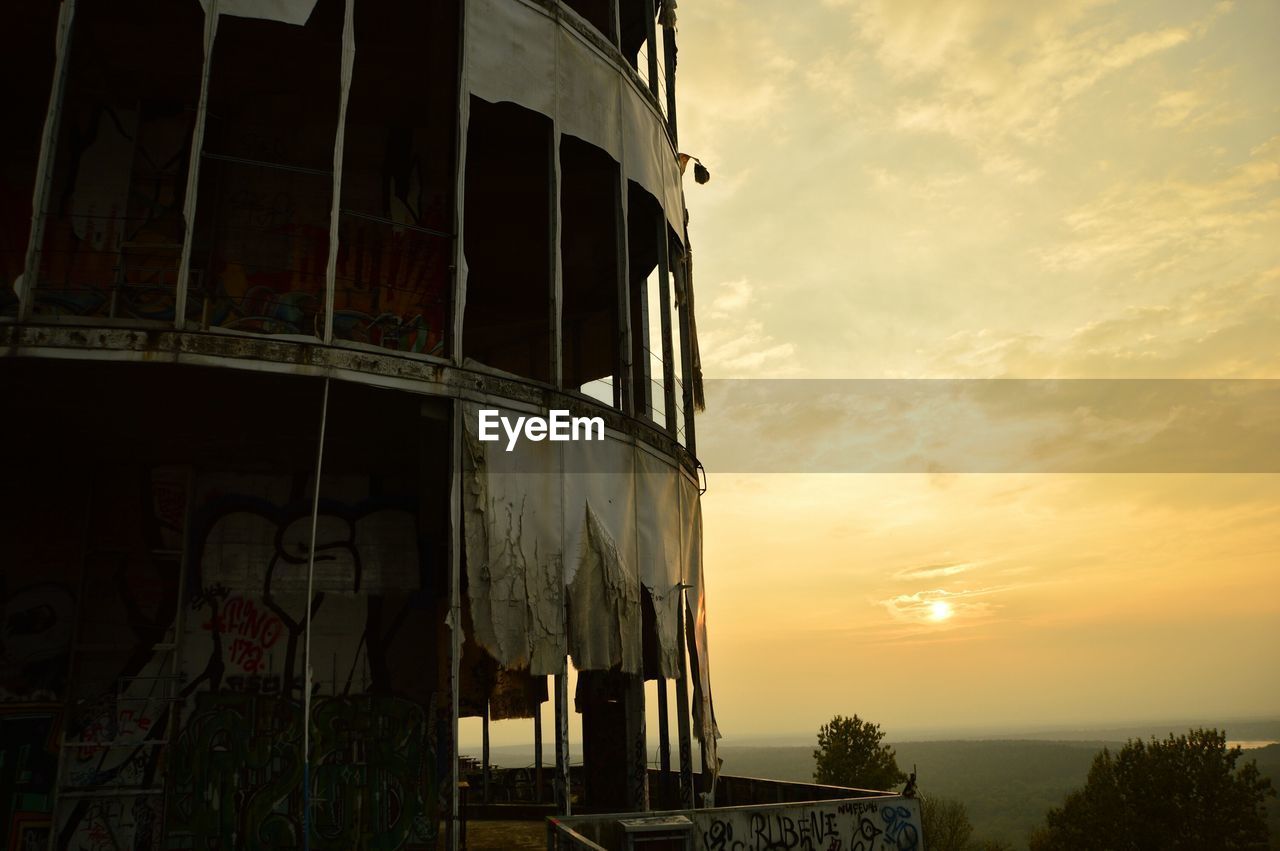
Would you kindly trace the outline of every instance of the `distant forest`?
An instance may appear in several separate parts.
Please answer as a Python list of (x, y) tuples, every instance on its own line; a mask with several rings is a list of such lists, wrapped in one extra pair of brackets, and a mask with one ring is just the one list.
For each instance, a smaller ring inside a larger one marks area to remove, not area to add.
[[(966, 807), (977, 840), (1002, 840), (1017, 849), (1026, 849), (1028, 833), (1042, 824), (1049, 808), (1061, 805), (1067, 793), (1083, 785), (1094, 757), (1105, 745), (1115, 751), (1129, 738), (1160, 737), (1215, 723), (1198, 721), (1182, 724), (1036, 733), (1034, 739), (949, 740), (892, 742), (900, 769), (909, 772), (916, 767), (920, 792), (959, 800)], [(719, 748), (724, 774), (812, 782), (814, 773), (813, 744), (753, 745), (725, 739)], [(1231, 739), (1243, 741), (1280, 741), (1280, 720), (1217, 724)], [(1246, 750), (1241, 764), (1254, 760), (1280, 793), (1280, 744)], [(510, 767), (529, 766), (533, 759), (528, 747), (498, 746), (491, 751), (494, 764)], [(1272, 851), (1280, 851), (1280, 797), (1267, 799)], [(544, 761), (552, 765), (555, 753), (544, 742)], [(571, 746), (571, 760), (576, 763), (582, 758), (578, 745)], [(478, 756), (479, 748), (464, 748), (464, 753)], [(649, 742), (652, 759), (655, 742), (651, 732)]]

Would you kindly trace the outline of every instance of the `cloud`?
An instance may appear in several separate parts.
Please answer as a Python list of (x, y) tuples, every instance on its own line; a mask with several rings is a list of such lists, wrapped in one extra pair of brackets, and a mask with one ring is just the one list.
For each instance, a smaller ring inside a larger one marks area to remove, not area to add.
[[(1068, 115), (1068, 108), (1107, 78), (1206, 35), (1214, 21), (1231, 9), (1222, 3), (1199, 19), (1185, 24), (1125, 32), (1122, 18), (1099, 24), (1089, 13), (1100, 3), (1010, 4), (988, 0), (970, 0), (939, 5), (925, 0), (882, 0), (857, 5), (853, 15), (857, 33), (874, 51), (882, 66), (901, 83), (905, 96), (899, 99), (894, 122), (903, 131), (948, 135), (973, 150), (984, 172), (1026, 184), (1039, 179), (1042, 171), (1028, 161), (1024, 146), (1039, 146), (1053, 140)], [(837, 76), (825, 67), (819, 75), (823, 80)]]
[(747, 278), (724, 282), (714, 290), (705, 320), (700, 323), (699, 342), (704, 370), (707, 375), (719, 378), (736, 374), (757, 377), (780, 377), (794, 373), (795, 344), (788, 342), (779, 342), (766, 330), (763, 321), (751, 317), (761, 312), (756, 305), (756, 288)]
[[(937, 589), (898, 595), (879, 601), (895, 620), (919, 623), (949, 622), (954, 619), (970, 620), (988, 617), (995, 613), (999, 606), (987, 600), (977, 599), (1012, 590), (1009, 586), (953, 591)], [(950, 614), (940, 622), (935, 614), (937, 604), (945, 604)]]
[(750, 282), (744, 279), (723, 283), (711, 303), (711, 316), (715, 318), (726, 318), (729, 314), (743, 310), (748, 307), (752, 299), (753, 288)]
[(954, 562), (950, 563), (933, 564), (902, 569), (893, 574), (893, 579), (904, 580), (910, 580), (929, 579), (956, 575), (974, 569), (977, 565), (967, 562)]
[(1180, 176), (1134, 183), (1123, 180), (1094, 200), (1073, 209), (1063, 219), (1068, 235), (1065, 241), (1039, 252), (1042, 267), (1049, 271), (1075, 271), (1107, 263), (1133, 274), (1156, 277), (1185, 264), (1188, 256), (1233, 249), (1256, 239), (1274, 240), (1276, 224), (1280, 222), (1280, 200), (1275, 190), (1280, 177), (1280, 135), (1252, 148), (1247, 159), (1219, 178), (1199, 181)]

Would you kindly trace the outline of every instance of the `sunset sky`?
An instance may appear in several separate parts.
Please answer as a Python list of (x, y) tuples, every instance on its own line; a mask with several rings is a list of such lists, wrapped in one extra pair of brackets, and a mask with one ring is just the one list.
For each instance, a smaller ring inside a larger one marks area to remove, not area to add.
[[(686, 186), (704, 367), (714, 378), (1280, 378), (1280, 5), (1270, 2), (991, 2), (987, 0), (780, 3), (692, 0), (679, 6), (680, 147), (711, 167), (711, 183)], [(717, 715), (725, 738), (813, 731), (834, 713), (857, 714), (882, 723), (892, 736), (932, 728), (1280, 716), (1280, 475), (855, 474), (752, 474), (712, 468), (704, 504), (713, 681)], [(733, 426), (713, 407), (699, 421), (701, 455)], [(808, 439), (774, 429), (777, 441)]]

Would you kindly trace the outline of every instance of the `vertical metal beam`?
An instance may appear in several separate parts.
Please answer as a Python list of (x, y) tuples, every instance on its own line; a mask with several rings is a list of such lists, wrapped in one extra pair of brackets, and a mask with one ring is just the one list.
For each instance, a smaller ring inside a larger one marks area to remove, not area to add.
[(322, 472), (330, 388), (330, 379), (326, 376), (324, 380), (315, 470), (308, 555), (307, 592), (305, 600), (304, 629), (303, 759), (303, 848), (309, 851), (310, 821), (310, 733), (312, 674), (311, 648), (314, 583), (315, 552), (318, 524), (318, 506), (321, 490)]
[(686, 249), (675, 265), (675, 273), (677, 277), (677, 290), (684, 293), (682, 302), (676, 310), (680, 329), (680, 355), (683, 380), (683, 400), (685, 424), (685, 446), (691, 456), (696, 457), (695, 416), (692, 353), (692, 331), (691, 312), (692, 296), (691, 287), (692, 283), (688, 265), (689, 255), (686, 232)]
[(692, 772), (692, 753), (690, 707), (688, 689), (688, 667), (686, 651), (687, 647), (685, 624), (685, 587), (683, 583), (678, 590), (678, 636), (679, 670), (676, 682), (676, 709), (680, 765), (680, 785), (681, 805), (685, 808), (693, 808), (695, 800)]
[(558, 808), (561, 814), (567, 816), (572, 814), (570, 759), (568, 745), (568, 711), (567, 672), (555, 675), (556, 741), (556, 764), (557, 774), (555, 782)]
[(346, 118), (355, 56), (355, 37), (353, 20), (354, 0), (345, 0), (345, 5), (340, 70), (339, 108), (334, 140), (332, 189), (328, 252), (325, 277), (325, 291), (323, 303), (324, 317), (321, 339), (327, 344), (332, 342), (334, 319), (336, 287), (336, 266), (338, 250), (340, 206), (341, 202)]
[(624, 714), (624, 733), (626, 737), (626, 767), (628, 771), (627, 793), (628, 797), (627, 804), (631, 811), (641, 812), (649, 810), (646, 715), (645, 708), (644, 677), (642, 672), (626, 675)]
[(191, 256), (196, 212), (199, 180), (208, 107), (208, 98), (213, 54), (219, 17), (218, 0), (210, 0), (206, 9), (204, 55), (200, 92), (192, 134), (191, 147), (183, 205), (183, 219), (184, 233), (176, 281), (174, 326), (181, 331), (185, 326), (189, 286)]
[(533, 799), (535, 803), (540, 803), (542, 799), (543, 779), (543, 743), (541, 710), (542, 706), (540, 702), (535, 708), (534, 719), (534, 749), (535, 763), (534, 792)]
[[(641, 360), (639, 375), (640, 386), (635, 393), (635, 411), (634, 415), (653, 419), (652, 386), (651, 370), (652, 360), (650, 349), (650, 320), (648, 305), (649, 282), (647, 278), (638, 280), (639, 291), (636, 297), (639, 309), (640, 327), (638, 331), (639, 337), (639, 349)], [(631, 332), (636, 333), (634, 327)]]
[(629, 416), (636, 416), (636, 404), (633, 377), (633, 342), (630, 311), (629, 258), (627, 204), (627, 180), (623, 169), (619, 166), (617, 186), (615, 193), (615, 218), (619, 347), (615, 401), (615, 405)]
[[(52, 182), (70, 49), (76, 0), (63, 0), (59, 10), (55, 42), (55, 59), (51, 82), (51, 86), (34, 181), (32, 203), (32, 218), (28, 238), (22, 283), (19, 293), (18, 317), (21, 322), (29, 320), (33, 312), (46, 214), (45, 207)], [(58, 830), (55, 822), (53, 834)]]
[(491, 802), (490, 746), (490, 708), (489, 703), (486, 699), (482, 721), (482, 802), (487, 805)]
[(646, 45), (648, 81), (650, 92), (656, 99), (659, 95), (659, 88), (656, 14), (654, 0), (644, 0), (644, 9), (646, 33)]
[(677, 433), (677, 427), (675, 407), (675, 378), (671, 315), (672, 311), (668, 232), (665, 214), (660, 216), (657, 222), (657, 239), (658, 277), (660, 289), (661, 339), (663, 364), (664, 402), (666, 413), (666, 429), (674, 437)]
[(669, 131), (674, 145), (677, 140), (676, 95), (676, 59), (677, 51), (675, 37), (675, 12), (671, 0), (667, 0), (664, 4), (663, 13), (663, 21), (664, 61), (666, 84), (667, 118)]
[(454, 364), (461, 365), (463, 358), (463, 331), (465, 314), (467, 277), (466, 273), (464, 232), (466, 169), (470, 98), (467, 67), (467, 26), (468, 0), (462, 0), (456, 5), (459, 11), (458, 30), (458, 67), (457, 106), (454, 160), (453, 241), (452, 288), (450, 306), (449, 331), (446, 354)]
[(462, 517), (461, 498), (462, 476), (463, 409), (461, 400), (454, 400), (451, 407), (449, 524), (449, 580), (450, 608), (448, 619), (450, 646), (450, 740), (448, 748), (450, 766), (448, 775), (450, 784), (449, 796), (450, 806), (449, 846), (452, 851), (459, 851), (462, 842), (460, 813), (461, 777), (458, 745), (460, 730), (460, 667), (464, 637), (461, 604), (461, 577)]
[(659, 741), (659, 762), (661, 778), (660, 786), (662, 797), (662, 802), (660, 808), (667, 808), (670, 803), (670, 777), (671, 765), (669, 719), (667, 684), (666, 678), (660, 677), (656, 680), (658, 707)]
[(549, 306), (550, 343), (550, 382), (557, 388), (563, 388), (562, 314), (563, 290), (561, 235), (561, 177), (560, 136), (557, 123), (553, 122), (551, 130), (551, 151), (548, 173), (550, 202), (549, 217), (549, 257), (550, 281)]

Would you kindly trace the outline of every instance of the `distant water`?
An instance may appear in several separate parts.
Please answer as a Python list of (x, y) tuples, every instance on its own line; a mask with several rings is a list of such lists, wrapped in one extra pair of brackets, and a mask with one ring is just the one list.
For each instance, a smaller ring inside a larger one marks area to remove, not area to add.
[(1280, 743), (1275, 740), (1228, 740), (1227, 743), (1228, 748), (1235, 747), (1239, 747), (1245, 750), (1263, 748), (1272, 745)]

